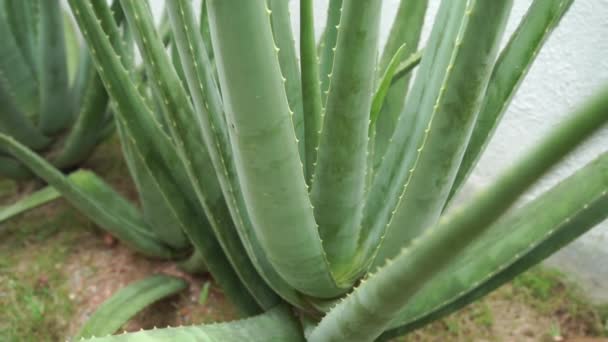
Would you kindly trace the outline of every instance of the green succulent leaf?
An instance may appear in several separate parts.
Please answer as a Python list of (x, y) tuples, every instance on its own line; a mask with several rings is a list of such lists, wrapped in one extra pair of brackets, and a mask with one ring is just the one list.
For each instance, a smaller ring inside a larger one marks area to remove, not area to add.
[(37, 76), (34, 71), (37, 70), (36, 50), (37, 44), (36, 38), (38, 22), (37, 17), (35, 14), (38, 1), (3, 0), (4, 10), (6, 11), (15, 41), (19, 47), (21, 54), (35, 77)]
[(236, 273), (263, 309), (275, 306), (278, 302), (278, 298), (264, 283), (257, 273), (246, 254), (242, 253), (243, 246), (234, 227), (228, 226), (223, 222), (230, 222), (230, 216), (206, 148), (203, 144), (201, 128), (197, 125), (191, 125), (195, 119), (195, 115), (189, 99), (175, 70), (168, 67), (170, 62), (163, 45), (155, 34), (151, 13), (146, 7), (144, 3), (138, 0), (122, 0), (123, 8), (131, 25), (135, 28), (135, 35), (152, 80), (159, 86), (154, 88), (156, 95), (161, 98), (164, 111), (167, 115), (166, 119), (179, 153), (203, 210), (213, 232)]
[(400, 61), (404, 51), (405, 51), (405, 45), (402, 45), (396, 52), (387, 67), (385, 72), (380, 79), (379, 87), (377, 88), (373, 98), (370, 116), (370, 130), (374, 130), (375, 124), (377, 120), (385, 100), (387, 94), (395, 76), (396, 76), (397, 69), (401, 66)]
[[(523, 192), (527, 189), (547, 171), (608, 121), (608, 89), (607, 87), (567, 120), (563, 122), (526, 155), (498, 178), (495, 183), (480, 193), (458, 210), (445, 216), (438, 224), (407, 246), (393, 259), (389, 260), (373, 274), (369, 275), (345, 300), (341, 302), (325, 316), (311, 335), (310, 340), (320, 341), (349, 340), (353, 338), (368, 340), (376, 338), (388, 327), (399, 312), (412, 302), (414, 296), (437, 275), (442, 271), (474, 241), (485, 233), (499, 217), (507, 211)], [(605, 165), (597, 171), (602, 175), (602, 182), (605, 187)]]
[(171, 250), (158, 241), (143, 221), (136, 208), (93, 174), (89, 172), (81, 172), (74, 175), (72, 181), (43, 159), (10, 137), (0, 133), (0, 148), (7, 150), (39, 177), (43, 179), (61, 193), (63, 197), (101, 227), (107, 230), (121, 240), (145, 255), (161, 258), (171, 258), (174, 254)]
[(13, 158), (4, 156), (2, 154), (0, 150), (0, 177), (6, 177), (18, 181), (22, 180), (26, 180), (30, 178), (32, 174), (29, 170), (20, 163)]
[(239, 181), (256, 235), (275, 269), (288, 284), (304, 293), (324, 297), (334, 297), (345, 290), (337, 286), (330, 271), (318, 233), (308, 193), (277, 55), (275, 48), (265, 1), (209, 0), (208, 4), (210, 24), (216, 58), (223, 61), (217, 65), (226, 113), (230, 137), (235, 155), (235, 163)]
[(109, 97), (100, 78), (96, 73), (89, 56), (86, 55), (82, 57), (83, 68), (90, 68), (85, 72), (86, 81), (83, 82), (83, 93), (78, 106), (78, 116), (64, 142), (61, 150), (52, 162), (61, 169), (65, 169), (73, 167), (77, 165), (88, 157), (99, 142), (99, 135), (97, 134), (100, 128), (106, 120), (105, 115), (108, 108)]
[[(196, 248), (200, 250), (210, 271), (229, 296), (235, 300), (235, 304), (247, 315), (259, 312), (259, 307), (244, 288), (228, 261), (204, 216), (197, 208), (197, 200), (190, 184), (183, 164), (175, 151), (175, 146), (165, 134), (146, 104), (112, 46), (97, 18), (111, 18), (109, 10), (104, 2), (93, 2), (94, 7), (89, 3), (70, 0), (70, 4), (90, 47), (96, 67), (108, 91), (116, 103), (115, 113), (123, 126), (128, 139), (133, 143), (133, 150), (137, 159), (153, 176), (154, 184), (161, 193), (168, 208), (174, 213), (176, 226), (185, 233)], [(115, 25), (109, 27), (110, 35), (117, 35), (118, 31)], [(112, 20), (105, 19), (106, 23), (112, 24)]]
[(302, 163), (306, 162), (305, 149), (304, 122), (302, 96), (302, 86), (300, 74), (300, 69), (291, 23), (289, 7), (289, 0), (268, 0), (268, 7), (271, 12), (270, 16), (274, 39), (276, 45), (279, 49), (278, 53), (279, 61), (284, 79), (286, 92), (290, 108), (293, 113), (292, 119), (299, 148), (299, 152)]
[(8, 90), (3, 84), (0, 77), (0, 133), (9, 134), (21, 142), (25, 143), (29, 147), (37, 150), (42, 149), (50, 144), (51, 140), (44, 135), (34, 125), (32, 121), (23, 112), (18, 109), (13, 99)]
[(335, 50), (337, 42), (342, 13), (343, 4), (343, 0), (330, 0), (329, 3), (325, 28), (319, 48), (319, 70), (321, 82), (320, 84), (323, 104), (325, 103), (330, 84), (330, 76), (333, 69)]
[(172, 296), (184, 290), (187, 286), (187, 282), (180, 278), (159, 274), (140, 280), (121, 289), (104, 302), (91, 316), (79, 332), (75, 339), (87, 338), (112, 334), (114, 333), (136, 314), (150, 305), (164, 298)]
[(363, 207), (366, 181), (367, 149), (369, 137), (370, 111), (372, 107), (372, 100), (370, 94), (374, 93), (375, 70), (369, 66), (376, 64), (380, 23), (380, 10), (382, 1), (360, 1), (344, 0), (342, 9), (342, 13), (329, 89), (323, 122), (314, 176), (312, 182), (311, 198), (321, 237), (330, 262), (335, 270), (347, 265), (356, 251), (357, 245), (358, 229)]
[[(39, 107), (38, 98), (38, 83), (35, 74), (36, 69), (29, 64), (18, 44), (17, 37), (12, 33), (9, 19), (11, 12), (5, 9), (7, 5), (6, 0), (0, 1), (0, 35), (2, 38), (2, 44), (0, 47), (0, 82), (1, 92), (8, 94), (15, 107), (29, 117), (34, 117), (38, 112)], [(4, 120), (4, 106), (2, 106), (3, 112), (0, 118)]]
[(92, 342), (143, 342), (156, 341), (205, 342), (234, 342), (249, 341), (253, 342), (284, 341), (303, 342), (304, 338), (301, 333), (299, 324), (289, 311), (281, 306), (258, 316), (238, 321), (185, 327), (168, 327), (164, 329), (157, 329), (119, 335), (94, 338), (86, 340)]
[[(195, 21), (191, 5), (185, 0), (179, 0), (167, 4), (175, 36), (175, 40), (186, 75), (193, 102), (198, 113), (196, 117), (202, 129), (203, 138), (207, 147), (227, 205), (228, 209), (246, 252), (259, 273), (272, 288), (282, 297), (294, 305), (301, 307), (306, 306), (299, 294), (280, 277), (269, 261), (260, 244), (250, 220), (237, 176), (225, 122), (223, 107), (210, 65), (207, 47), (203, 44), (204, 40), (195, 29)], [(215, 209), (217, 214), (226, 208), (220, 207)]]
[(54, 188), (47, 186), (22, 198), (7, 206), (0, 206), (0, 223), (1, 223), (32, 209), (50, 202), (60, 197), (61, 196)]
[[(303, 110), (305, 135), (304, 139), (305, 143), (305, 162), (304, 171), (307, 184), (310, 185), (316, 164), (317, 152), (322, 123), (323, 99), (321, 91), (319, 77), (319, 64), (316, 49), (316, 41), (314, 31), (314, 4), (312, 0), (302, 0), (300, 3), (300, 49), (302, 81)], [(336, 1), (332, 1), (333, 7)]]
[(69, 102), (69, 81), (63, 11), (59, 0), (45, 0), (40, 2), (40, 11), (45, 14), (40, 16), (39, 53), (39, 70), (38, 77), (40, 84), (40, 104), (39, 125), (42, 132), (51, 135), (59, 133), (69, 125), (73, 117), (71, 107), (65, 105)]
[(401, 0), (385, 46), (380, 59), (378, 73), (382, 75), (399, 47), (405, 44), (405, 50), (402, 55), (402, 65), (400, 65), (393, 79), (393, 83), (389, 89), (382, 107), (381, 113), (376, 123), (374, 143), (373, 167), (374, 171), (379, 167), (388, 147), (398, 120), (401, 114), (408, 92), (410, 76), (407, 71), (408, 61), (412, 61), (419, 42), (425, 15), (428, 5), (428, 0)]
[(500, 55), (495, 65), (468, 145), (451, 191), (450, 198), (460, 188), (477, 162), (501, 119), (509, 103), (536, 57), (543, 44), (566, 13), (575, 0), (534, 0), (530, 6), (526, 14)]
[[(371, 214), (379, 205), (381, 209), (364, 221), (364, 227), (371, 227), (371, 238), (364, 244), (371, 243), (372, 248), (376, 248), (377, 254), (373, 264), (378, 265), (396, 254), (400, 248), (436, 222), (444, 206), (473, 125), (483, 91), (490, 77), (491, 67), (498, 50), (498, 45), (512, 5), (510, 1), (493, 2), (479, 1), (443, 2), (438, 16), (446, 15), (451, 17), (448, 22), (451, 37), (442, 39), (443, 31), (435, 31), (428, 45), (422, 61), (415, 84), (384, 161), (378, 171), (367, 203)], [(384, 205), (374, 203), (383, 195), (389, 195)], [(416, 116), (416, 124), (407, 123), (405, 119)], [(385, 193), (386, 180), (389, 180), (389, 194)], [(408, 136), (403, 136), (409, 128), (413, 128)], [(436, 57), (431, 52), (431, 45), (435, 48)], [(439, 39), (439, 45), (433, 46), (435, 39)], [(378, 238), (380, 234), (382, 241), (378, 247)], [(416, 88), (422, 84), (424, 89)]]
[(413, 298), (411, 302), (393, 321), (392, 326), (406, 324), (385, 334), (385, 337), (400, 335), (446, 315), (483, 296), (550, 255), (603, 220), (608, 216), (608, 153), (605, 152), (595, 160), (521, 208), (514, 209), (490, 227), (444, 270), (440, 273)]

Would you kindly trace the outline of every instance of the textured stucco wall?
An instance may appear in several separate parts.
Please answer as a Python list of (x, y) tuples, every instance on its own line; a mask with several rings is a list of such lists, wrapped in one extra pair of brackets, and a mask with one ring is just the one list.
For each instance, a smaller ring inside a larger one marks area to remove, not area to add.
[[(577, 0), (538, 56), (528, 75), (513, 100), (493, 139), (466, 187), (464, 192), (471, 192), (488, 184), (501, 172), (569, 113), (583, 99), (608, 82), (608, 4), (608, 0)], [(553, 263), (585, 280), (587, 284), (595, 284), (608, 297), (608, 227), (606, 221), (553, 258)], [(525, 197), (529, 199), (592, 159), (608, 147), (608, 128), (597, 135), (543, 179), (538, 186)], [(382, 43), (384, 43), (400, 0), (384, 0), (382, 28)], [(506, 37), (513, 31), (532, 0), (516, 0), (507, 28)], [(316, 0), (316, 27), (319, 35), (325, 20), (328, 0)], [(428, 37), (430, 26), (439, 4), (440, 0), (429, 0), (429, 9), (423, 36), (423, 41)], [(298, 32), (298, 1), (291, 1), (294, 31)], [(157, 10), (160, 0), (151, 0)]]

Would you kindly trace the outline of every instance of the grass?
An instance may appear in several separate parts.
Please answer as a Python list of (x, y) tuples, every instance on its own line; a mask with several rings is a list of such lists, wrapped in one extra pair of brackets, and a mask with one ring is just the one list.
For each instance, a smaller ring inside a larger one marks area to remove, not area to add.
[(59, 271), (78, 237), (89, 225), (87, 221), (60, 202), (30, 213), (11, 222), (0, 238), (0, 308), (0, 334), (2, 341), (34, 341), (61, 340), (74, 308), (69, 296), (65, 276)]
[[(0, 340), (9, 342), (18, 341), (59, 341), (70, 337), (101, 300), (122, 283), (171, 267), (136, 255), (121, 246), (109, 246), (97, 229), (92, 224), (62, 201), (57, 201), (13, 219), (0, 234)], [(603, 323), (608, 323), (608, 307), (596, 308), (586, 302), (576, 286), (564, 280), (564, 276), (558, 272), (537, 267), (525, 273), (485, 298), (441, 320), (396, 341), (555, 341), (563, 337), (600, 336), (607, 333)], [(155, 326), (186, 324), (198, 324), (235, 318), (234, 308), (224, 298), (220, 289), (204, 276), (191, 279), (189, 291), (154, 305), (138, 315), (123, 328), (130, 330)], [(136, 195), (120, 157), (118, 140), (114, 139), (104, 145), (85, 166), (99, 173), (122, 193), (134, 200)], [(0, 181), (0, 201), (6, 203), (18, 187), (9, 182)], [(74, 283), (74, 273), (81, 273), (80, 280)], [(201, 290), (209, 283), (207, 291)]]

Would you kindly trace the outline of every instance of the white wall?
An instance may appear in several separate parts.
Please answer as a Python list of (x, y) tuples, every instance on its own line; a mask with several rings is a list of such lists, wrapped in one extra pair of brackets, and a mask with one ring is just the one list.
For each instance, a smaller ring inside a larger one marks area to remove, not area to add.
[[(487, 185), (562, 119), (585, 98), (608, 82), (608, 0), (577, 0), (538, 56), (528, 75), (513, 100), (485, 153), (466, 187), (465, 191), (469, 192)], [(579, 278), (588, 278), (585, 283), (594, 283), (603, 288), (604, 296), (608, 296), (608, 258), (603, 258), (606, 262), (602, 265), (599, 253), (608, 256), (608, 226), (607, 222), (591, 231), (553, 259), (553, 264), (560, 266), (567, 271), (580, 273)], [(594, 158), (608, 146), (608, 129), (605, 128), (543, 179), (538, 186), (525, 197), (529, 199)], [(399, 0), (384, 0), (382, 27), (382, 43), (386, 40)], [(532, 0), (515, 0), (512, 14), (507, 27), (506, 38), (513, 31)], [(319, 35), (325, 20), (328, 0), (315, 0), (316, 28)], [(429, 36), (430, 25), (439, 5), (440, 0), (429, 0), (429, 9), (423, 34), (423, 41)], [(298, 19), (297, 10), (299, 1), (291, 1), (294, 31), (298, 32)], [(156, 8), (163, 3), (159, 0), (150, 0)], [(595, 250), (589, 255), (588, 250)]]

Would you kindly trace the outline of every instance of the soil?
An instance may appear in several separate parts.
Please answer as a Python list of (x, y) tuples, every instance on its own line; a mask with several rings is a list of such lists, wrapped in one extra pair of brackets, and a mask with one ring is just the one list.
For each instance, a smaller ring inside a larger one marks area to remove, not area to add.
[(143, 311), (130, 321), (122, 330), (127, 331), (134, 331), (156, 327), (187, 325), (229, 320), (237, 318), (236, 311), (225, 299), (221, 289), (216, 286), (211, 286), (208, 298), (203, 305), (199, 305), (199, 294), (204, 283), (213, 280), (206, 276), (190, 276), (178, 270), (174, 263), (153, 261), (135, 253), (114, 241), (108, 246), (107, 236), (94, 238), (85, 235), (67, 261), (63, 268), (68, 280), (70, 290), (69, 295), (75, 305), (76, 309), (70, 324), (68, 336), (74, 336), (92, 313), (107, 299), (120, 288), (153, 274), (162, 273), (182, 277), (188, 281), (189, 289), (178, 296), (159, 302)]

